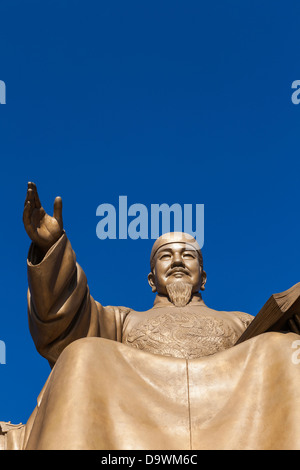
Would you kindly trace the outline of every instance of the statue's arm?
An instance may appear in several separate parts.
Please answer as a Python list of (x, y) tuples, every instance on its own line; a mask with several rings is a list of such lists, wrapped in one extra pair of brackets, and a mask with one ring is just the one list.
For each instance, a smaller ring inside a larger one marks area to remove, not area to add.
[(35, 264), (38, 249), (33, 243), (30, 248), (27, 262), (28, 282), (28, 315), (30, 331), (37, 349), (42, 356), (46, 357), (51, 364), (55, 362), (64, 348), (77, 339), (88, 336), (101, 336), (100, 326), (100, 318), (104, 308), (91, 297), (84, 272), (76, 262), (76, 258), (66, 234), (63, 233), (59, 240), (53, 245), (40, 262)]
[(121, 333), (124, 311), (113, 307), (103, 307), (100, 303), (96, 302), (90, 294), (85, 274), (77, 262), (75, 254), (62, 226), (61, 199), (57, 197), (53, 218), (47, 215), (40, 204), (35, 185), (29, 183), (23, 218), (26, 230), (32, 241), (28, 256), (27, 266), (29, 287), (28, 292), (28, 311), (30, 331), (38, 351), (53, 365), (64, 348), (77, 339), (89, 336), (100, 336), (108, 339), (121, 340)]

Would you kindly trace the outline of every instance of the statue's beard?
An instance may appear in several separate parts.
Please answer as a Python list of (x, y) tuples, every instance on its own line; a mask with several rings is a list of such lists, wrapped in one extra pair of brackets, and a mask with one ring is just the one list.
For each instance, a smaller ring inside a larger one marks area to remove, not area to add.
[(193, 285), (189, 283), (181, 281), (176, 281), (178, 282), (173, 282), (167, 285), (166, 288), (170, 300), (175, 306), (179, 307), (183, 307), (187, 305), (190, 301), (191, 300), (192, 292)]

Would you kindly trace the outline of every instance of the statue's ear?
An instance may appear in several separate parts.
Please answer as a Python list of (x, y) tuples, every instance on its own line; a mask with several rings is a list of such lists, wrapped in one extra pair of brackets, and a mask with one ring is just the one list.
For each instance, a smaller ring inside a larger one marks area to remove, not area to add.
[(202, 281), (201, 285), (200, 290), (204, 291), (205, 289), (205, 285), (207, 281), (207, 275), (205, 271), (202, 271)]
[(156, 292), (155, 280), (153, 272), (150, 272), (148, 275), (148, 282), (151, 288), (152, 288), (152, 292)]

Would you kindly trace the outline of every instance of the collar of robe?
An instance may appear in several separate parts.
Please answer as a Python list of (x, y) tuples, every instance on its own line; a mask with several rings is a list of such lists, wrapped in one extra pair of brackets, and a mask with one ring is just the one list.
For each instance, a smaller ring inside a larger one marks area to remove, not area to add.
[[(167, 296), (163, 295), (157, 294), (154, 303), (153, 308), (168, 307), (172, 307), (176, 308), (176, 306), (171, 302)], [(192, 297), (190, 301), (186, 306), (206, 306), (204, 302), (200, 293), (197, 293), (192, 295)]]

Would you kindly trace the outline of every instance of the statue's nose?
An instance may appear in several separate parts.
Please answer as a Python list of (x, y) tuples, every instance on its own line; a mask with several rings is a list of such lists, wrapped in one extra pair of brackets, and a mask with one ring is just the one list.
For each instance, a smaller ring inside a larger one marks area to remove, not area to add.
[(180, 254), (174, 254), (172, 261), (172, 266), (176, 267), (177, 266), (184, 266), (184, 262)]

